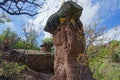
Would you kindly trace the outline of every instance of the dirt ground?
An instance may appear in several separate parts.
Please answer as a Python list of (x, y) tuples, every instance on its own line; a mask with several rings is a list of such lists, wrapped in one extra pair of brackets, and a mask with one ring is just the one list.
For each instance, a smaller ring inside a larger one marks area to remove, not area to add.
[(49, 72), (36, 72), (32, 70), (23, 70), (21, 73), (25, 80), (50, 80), (50, 79), (53, 75), (53, 73)]

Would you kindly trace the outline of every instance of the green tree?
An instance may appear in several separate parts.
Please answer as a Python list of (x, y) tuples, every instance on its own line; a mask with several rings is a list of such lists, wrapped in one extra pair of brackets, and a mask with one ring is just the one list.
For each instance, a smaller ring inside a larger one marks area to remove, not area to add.
[(48, 42), (53, 42), (53, 38), (51, 37), (49, 37), (42, 40), (43, 43)]
[(25, 40), (24, 47), (25, 45), (25, 50), (28, 49), (33, 49), (37, 46), (37, 42), (38, 34), (34, 29), (30, 28), (30, 30), (26, 30), (28, 29), (24, 27), (23, 30), (23, 34), (25, 38)]
[(10, 22), (9, 16), (8, 18), (4, 13), (1, 13), (0, 16), (0, 23)]
[(13, 31), (11, 31), (9, 27), (4, 31), (3, 30), (3, 34), (2, 32), (0, 39), (2, 40), (0, 41), (5, 41), (5, 39), (8, 43), (8, 46), (9, 44), (11, 48), (14, 48), (14, 46), (17, 42), (21, 40), (20, 36), (19, 38), (18, 35)]

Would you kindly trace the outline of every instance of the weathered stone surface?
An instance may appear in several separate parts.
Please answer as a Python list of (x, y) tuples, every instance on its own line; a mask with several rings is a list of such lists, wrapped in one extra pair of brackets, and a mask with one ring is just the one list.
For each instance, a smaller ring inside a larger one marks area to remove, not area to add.
[[(56, 48), (55, 58), (54, 65), (55, 74), (53, 78), (50, 80), (78, 80), (80, 79), (79, 75), (80, 77), (79, 70), (80, 72), (77, 60), (77, 58), (79, 54), (84, 52), (85, 47), (84, 36), (83, 31), (83, 27), (81, 23), (79, 22), (81, 21), (76, 22), (75, 25), (77, 26), (71, 26), (69, 23), (69, 21), (64, 24), (68, 24), (66, 25), (59, 25), (59, 29), (56, 33), (56, 34), (53, 35), (54, 44)], [(76, 27), (76, 29), (74, 29), (72, 28)]]
[(30, 68), (36, 71), (52, 71), (53, 72), (54, 59), (54, 55), (51, 53), (45, 53), (39, 52), (27, 51), (25, 51), (29, 53), (27, 54), (23, 54), (24, 50), (18, 51), (20, 50), (16, 51), (13, 51), (5, 56), (2, 57), (2, 59), (4, 59), (8, 61), (16, 62), (25, 64)]
[[(56, 49), (54, 59), (55, 57), (54, 64), (54, 69), (55, 73), (51, 80), (80, 80), (80, 77), (81, 79), (82, 80), (92, 80), (92, 77), (90, 73), (85, 73), (82, 74), (82, 79), (80, 76), (81, 75), (80, 72), (81, 67), (86, 67), (82, 69), (82, 72), (86, 72), (86, 69), (88, 69), (89, 72), (89, 68), (85, 66), (80, 66), (77, 60), (79, 54), (84, 54), (85, 46), (85, 42), (83, 26), (79, 18), (81, 16), (83, 8), (72, 1), (70, 1), (63, 3), (63, 4), (59, 11), (51, 16), (50, 17), (48, 20), (44, 30), (48, 32), (53, 34), (53, 41)], [(86, 76), (88, 77), (85, 77)]]
[(53, 47), (53, 43), (51, 42), (45, 42), (39, 47), (42, 47), (42, 51), (43, 53), (46, 52), (51, 52), (51, 48)]
[(44, 29), (46, 31), (53, 34), (54, 32), (57, 28), (60, 22), (60, 18), (63, 18), (67, 16), (67, 17), (72, 18), (76, 20), (79, 19), (80, 15), (81, 16), (83, 8), (75, 3), (76, 2), (70, 1), (64, 3), (63, 4), (60, 9), (60, 10), (55, 13), (49, 17), (49, 18)]

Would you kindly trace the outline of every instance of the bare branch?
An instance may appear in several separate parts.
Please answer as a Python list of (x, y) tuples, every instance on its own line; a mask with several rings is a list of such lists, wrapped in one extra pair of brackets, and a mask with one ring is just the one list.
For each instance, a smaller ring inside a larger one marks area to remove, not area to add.
[(37, 9), (40, 8), (41, 8), (42, 4), (40, 4), (36, 1), (38, 0), (2, 0), (4, 1), (0, 1), (0, 8), (9, 14), (14, 15), (27, 14), (25, 15), (33, 16), (37, 14), (38, 14)]

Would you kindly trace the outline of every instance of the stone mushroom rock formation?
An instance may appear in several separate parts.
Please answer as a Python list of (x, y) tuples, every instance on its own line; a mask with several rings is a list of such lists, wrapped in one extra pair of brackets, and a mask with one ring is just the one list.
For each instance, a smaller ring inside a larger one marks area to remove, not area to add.
[[(83, 8), (74, 2), (72, 1), (67, 1), (69, 2), (64, 2), (60, 9), (54, 14), (50, 16), (48, 20), (44, 29), (46, 31), (52, 34), (53, 34), (53, 42), (55, 47), (54, 64), (54, 69), (55, 73), (51, 80), (80, 80), (80, 69), (78, 61), (77, 62), (78, 55), (83, 54), (84, 54), (85, 46), (85, 42), (83, 26), (80, 20), (79, 19), (82, 13)], [(91, 75), (87, 74), (84, 74), (82, 75), (87, 77), (82, 77), (82, 80), (92, 80)], [(85, 68), (83, 71), (86, 70)]]
[(75, 3), (76, 2), (69, 1), (64, 3), (63, 4), (59, 11), (58, 11), (49, 17), (49, 18), (44, 29), (46, 31), (50, 33), (53, 33), (57, 28), (60, 22), (60, 18), (68, 17), (72, 19), (78, 20), (82, 13), (83, 8)]

